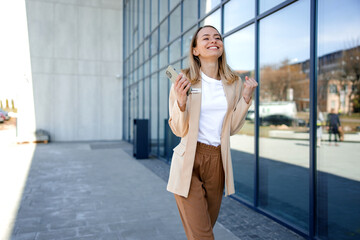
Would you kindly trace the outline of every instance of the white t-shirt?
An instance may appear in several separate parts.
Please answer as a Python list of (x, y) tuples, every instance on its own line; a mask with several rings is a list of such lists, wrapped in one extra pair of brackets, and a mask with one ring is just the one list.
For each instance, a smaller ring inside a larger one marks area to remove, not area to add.
[(216, 146), (220, 145), (221, 141), (221, 134), (223, 121), (227, 110), (227, 102), (222, 82), (221, 80), (214, 79), (207, 76), (201, 72), (202, 82), (202, 88), (201, 95), (202, 93), (199, 126), (198, 141), (205, 144), (210, 145)]

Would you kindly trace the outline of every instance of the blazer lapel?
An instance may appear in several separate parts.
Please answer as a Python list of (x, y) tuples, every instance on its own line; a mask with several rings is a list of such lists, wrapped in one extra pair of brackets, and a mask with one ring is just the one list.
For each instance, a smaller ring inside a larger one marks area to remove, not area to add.
[(200, 92), (198, 93), (194, 93), (190, 94), (191, 101), (190, 110), (190, 117), (189, 121), (191, 124), (189, 125), (194, 127), (195, 128), (189, 130), (193, 132), (194, 130), (197, 134), (198, 130), (199, 123), (201, 104), (201, 94), (202, 96), (201, 87), (202, 87), (201, 80), (200, 81), (192, 86), (192, 88), (196, 88), (200, 89)]

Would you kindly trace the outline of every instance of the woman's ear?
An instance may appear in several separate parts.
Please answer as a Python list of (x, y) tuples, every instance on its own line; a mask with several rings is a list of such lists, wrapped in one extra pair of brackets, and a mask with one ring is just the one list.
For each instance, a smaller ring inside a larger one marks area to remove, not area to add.
[(199, 55), (197, 49), (195, 48), (193, 48), (193, 54), (194, 56), (198, 56)]

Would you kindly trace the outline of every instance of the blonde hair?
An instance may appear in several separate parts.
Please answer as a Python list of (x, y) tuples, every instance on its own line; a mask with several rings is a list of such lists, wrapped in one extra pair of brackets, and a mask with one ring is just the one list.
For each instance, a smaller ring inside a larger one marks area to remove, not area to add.
[[(219, 33), (222, 42), (223, 40), (218, 30), (214, 27), (210, 25), (205, 25), (205, 26), (198, 28), (194, 35), (193, 36), (190, 44), (189, 53), (189, 68), (183, 69), (182, 71), (191, 83), (192, 84), (194, 84), (198, 82), (200, 77), (200, 70), (201, 64), (200, 60), (197, 56), (193, 55), (193, 50), (196, 46), (197, 42), (197, 36), (200, 30), (207, 27), (210, 27), (214, 29)], [(218, 58), (218, 63), (219, 67), (218, 71), (221, 78), (224, 78), (227, 84), (231, 84), (238, 80), (240, 78), (239, 77), (236, 72), (233, 71), (228, 65), (226, 59), (225, 48), (222, 55)]]

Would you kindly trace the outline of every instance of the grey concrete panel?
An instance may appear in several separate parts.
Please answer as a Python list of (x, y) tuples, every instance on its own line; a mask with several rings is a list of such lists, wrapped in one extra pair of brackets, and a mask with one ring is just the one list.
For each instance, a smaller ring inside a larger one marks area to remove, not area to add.
[(51, 126), (52, 126), (50, 134), (51, 134), (52, 140), (59, 141), (72, 141), (76, 138), (75, 132), (77, 128), (78, 117), (77, 104), (78, 106), (77, 97), (77, 88), (78, 81), (77, 76), (65, 75), (54, 75), (54, 79), (53, 84), (51, 98), (53, 99), (52, 104), (52, 122)]
[(55, 13), (54, 24), (54, 56), (58, 58), (77, 58), (77, 38), (78, 33), (77, 28), (77, 7), (73, 5), (55, 4), (55, 10), (54, 15)]
[(78, 2), (78, 0), (25, 0), (28, 1), (41, 1), (45, 2), (43, 1), (54, 3), (67, 4), (71, 4), (76, 5)]
[(123, 1), (113, 0), (102, 0), (102, 7), (107, 8), (116, 9), (121, 10), (122, 8)]
[(78, 4), (81, 6), (86, 6), (97, 7), (101, 7), (101, 0), (78, 0)]
[(78, 81), (79, 81), (78, 90), (78, 103), (77, 122), (78, 126), (77, 133), (77, 140), (95, 139), (99, 139), (99, 132), (101, 128), (100, 121), (101, 116), (100, 113), (102, 98), (101, 93), (101, 89), (100, 78), (95, 76), (79, 76)]
[(78, 74), (81, 75), (100, 75), (101, 73), (101, 68), (102, 62), (100, 61), (87, 61), (79, 60), (78, 63)]
[[(122, 86), (121, 79), (116, 79), (117, 74), (122, 76), (122, 1), (82, 0), (26, 0), (29, 30), (32, 67), (36, 108), (36, 120), (39, 127), (44, 128), (51, 133), (52, 140), (63, 141), (114, 139), (122, 139)], [(90, 124), (88, 120), (94, 118), (93, 112), (88, 108), (96, 105), (98, 108), (97, 112), (101, 111), (106, 116), (104, 122), (108, 125), (104, 128), (101, 121), (95, 121)], [(89, 76), (99, 80), (87, 82)], [(46, 76), (50, 76), (52, 80), (46, 83)], [(103, 101), (99, 94), (107, 94)], [(102, 76), (108, 77), (105, 81)], [(83, 113), (81, 109), (85, 109)]]
[(101, 33), (101, 10), (96, 8), (84, 7), (79, 7), (79, 32), (78, 30), (79, 36), (79, 59), (86, 60), (96, 60), (100, 59), (101, 36), (100, 31)]
[(101, 121), (101, 139), (107, 140), (111, 140), (122, 139), (122, 81), (113, 77), (102, 77), (102, 99), (101, 118), (100, 123)]
[(120, 61), (104, 61), (102, 62), (101, 63), (101, 75), (104, 76), (114, 77), (114, 79), (117, 75), (121, 75), (122, 71), (122, 65)]
[(26, 4), (28, 24), (29, 39), (30, 47), (30, 51), (31, 57), (53, 57), (53, 23), (54, 19), (53, 14), (53, 9), (54, 5), (50, 3), (34, 1), (27, 1)]
[(47, 119), (51, 119), (52, 99), (47, 97), (52, 91), (53, 76), (50, 74), (33, 74), (33, 79), (34, 99), (35, 113), (36, 125), (36, 129), (41, 129), (45, 130), (50, 131), (51, 127), (51, 122)]
[(78, 62), (77, 60), (67, 59), (55, 59), (54, 62), (54, 73), (57, 74), (67, 74), (76, 75), (78, 72)]
[(107, 10), (103, 9), (102, 12), (102, 35), (101, 33), (102, 40), (102, 44), (101, 48), (102, 52), (102, 59), (106, 61), (118, 61), (122, 59), (122, 56), (120, 50), (122, 46), (122, 41), (118, 41), (122, 39), (122, 21), (121, 16), (122, 16), (120, 11), (112, 10), (111, 9)]
[(32, 73), (36, 73), (43, 74), (49, 73), (47, 74), (53, 73), (53, 58), (32, 57), (31, 57), (31, 65)]

